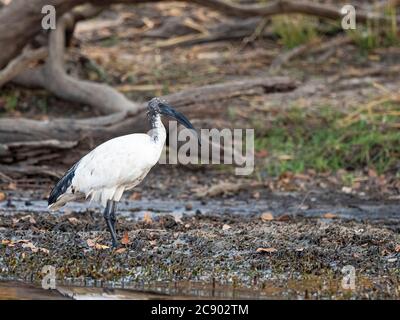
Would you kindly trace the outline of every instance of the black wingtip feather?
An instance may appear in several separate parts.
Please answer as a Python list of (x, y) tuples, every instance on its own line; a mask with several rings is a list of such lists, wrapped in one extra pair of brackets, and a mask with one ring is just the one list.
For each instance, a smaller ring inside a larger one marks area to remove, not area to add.
[(49, 206), (57, 201), (57, 200), (61, 195), (65, 193), (69, 186), (70, 186), (75, 175), (75, 171), (78, 164), (77, 162), (75, 165), (68, 170), (65, 174), (56, 184), (52, 190), (48, 199), (48, 204)]

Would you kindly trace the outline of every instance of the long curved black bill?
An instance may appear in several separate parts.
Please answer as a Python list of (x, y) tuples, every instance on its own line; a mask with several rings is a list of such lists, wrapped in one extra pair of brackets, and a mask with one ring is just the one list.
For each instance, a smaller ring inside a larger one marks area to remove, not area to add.
[(177, 111), (167, 104), (162, 103), (160, 104), (159, 105), (160, 109), (160, 113), (164, 115), (172, 118), (176, 120), (187, 128), (191, 130), (193, 130), (196, 135), (197, 136), (199, 145), (201, 145), (200, 137), (199, 136), (196, 130), (190, 121), (181, 113)]

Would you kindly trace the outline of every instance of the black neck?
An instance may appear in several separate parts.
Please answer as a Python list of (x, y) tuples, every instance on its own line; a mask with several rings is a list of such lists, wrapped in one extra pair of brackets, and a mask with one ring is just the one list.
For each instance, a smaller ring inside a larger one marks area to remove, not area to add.
[(165, 130), (161, 122), (161, 118), (160, 114), (156, 113), (149, 113), (148, 116), (149, 121), (151, 128), (151, 136), (154, 141), (157, 142), (162, 131), (163, 130)]
[(157, 119), (159, 116), (159, 114), (155, 113), (149, 113), (148, 116), (148, 120), (150, 125), (152, 129), (155, 129), (157, 126)]

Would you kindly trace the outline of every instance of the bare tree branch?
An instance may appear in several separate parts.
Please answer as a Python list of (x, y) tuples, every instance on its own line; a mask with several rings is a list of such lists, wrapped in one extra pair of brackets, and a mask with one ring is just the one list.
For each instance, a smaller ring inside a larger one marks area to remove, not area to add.
[[(58, 119), (42, 121), (27, 119), (0, 118), (0, 143), (7, 144), (12, 142), (35, 141), (54, 139), (61, 141), (78, 141), (86, 137), (90, 137), (98, 141), (119, 135), (135, 132), (145, 131), (147, 123), (144, 112), (137, 114), (121, 112), (106, 116), (84, 119)], [(226, 110), (225, 101), (234, 97), (241, 96), (261, 95), (276, 92), (286, 92), (294, 90), (299, 84), (288, 77), (272, 77), (270, 78), (255, 78), (245, 79), (190, 89), (162, 97), (192, 118), (196, 118), (205, 114), (217, 114)], [(142, 110), (146, 108), (146, 103), (141, 103), (138, 108)], [(209, 108), (211, 104), (220, 106), (220, 108)]]
[[(108, 5), (112, 3), (128, 3), (161, 2), (161, 0), (73, 0), (14, 0), (8, 5), (4, 7), (0, 10), (0, 47), (2, 51), (0, 55), (0, 68), (2, 68), (12, 59), (19, 54), (22, 49), (41, 29), (41, 20), (43, 16), (40, 9), (45, 5), (53, 5), (56, 9), (58, 17), (62, 15), (76, 6), (86, 2), (96, 5)], [(228, 15), (241, 17), (260, 16), (270, 16), (278, 14), (301, 13), (335, 20), (343, 18), (340, 9), (342, 5), (334, 6), (325, 4), (321, 4), (309, 1), (277, 0), (271, 3), (265, 4), (245, 5), (233, 3), (225, 0), (177, 0), (184, 2), (193, 3), (216, 10)], [(361, 8), (357, 10), (357, 21), (362, 22), (372, 19), (382, 21), (387, 21), (390, 19), (383, 15), (364, 12)]]
[(17, 57), (13, 60), (2, 70), (0, 70), (0, 88), (6, 83), (10, 81), (14, 78), (20, 73), (29, 67), (33, 63), (35, 63), (42, 59), (46, 58), (48, 53), (48, 49), (43, 47), (38, 49), (27, 49), (23, 51), (21, 55)]
[[(301, 1), (287, 0), (276, 0), (273, 2), (266, 4), (243, 5), (230, 2), (223, 0), (177, 0), (180, 1), (198, 3), (199, 5), (211, 8), (231, 16), (245, 17), (254, 16), (263, 16), (265, 17), (280, 14), (291, 14), (295, 13), (304, 14), (335, 20), (342, 18), (341, 9), (342, 5), (335, 6), (308, 1), (300, 0)], [(369, 20), (389, 21), (389, 18), (383, 15), (366, 12), (360, 8), (357, 11), (357, 21), (363, 23)], [(129, 0), (121, 0), (124, 2), (129, 2)]]
[(110, 86), (94, 82), (76, 79), (65, 73), (64, 66), (65, 33), (67, 26), (71, 26), (74, 22), (74, 16), (68, 13), (58, 19), (57, 28), (50, 33), (49, 42), (49, 56), (44, 66), (36, 70), (28, 70), (16, 78), (15, 81), (20, 84), (25, 84), (30, 87), (38, 86), (43, 87), (55, 95), (66, 100), (92, 106), (104, 114), (108, 114), (116, 112), (137, 112), (139, 105), (131, 101)]

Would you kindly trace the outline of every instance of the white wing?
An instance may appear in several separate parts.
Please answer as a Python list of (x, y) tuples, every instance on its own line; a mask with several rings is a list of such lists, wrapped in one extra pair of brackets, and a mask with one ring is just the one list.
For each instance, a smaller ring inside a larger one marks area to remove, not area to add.
[(58, 209), (69, 201), (83, 197), (91, 197), (92, 201), (100, 202), (105, 206), (108, 200), (112, 200), (119, 201), (124, 191), (128, 189), (132, 188), (141, 182), (148, 172), (157, 162), (161, 154), (164, 142), (156, 143), (148, 134), (132, 134), (112, 139), (100, 145), (85, 156), (69, 170), (60, 180), (53, 189), (49, 198), (49, 208), (54, 209)]
[(104, 205), (108, 199), (119, 200), (124, 190), (131, 188), (141, 182), (148, 172), (156, 163), (160, 156), (161, 152), (147, 134), (132, 134), (112, 139), (100, 145), (84, 157), (80, 161), (76, 169), (74, 178), (72, 180), (72, 186), (77, 192), (84, 193), (86, 197), (91, 196), (92, 200), (101, 202)]

